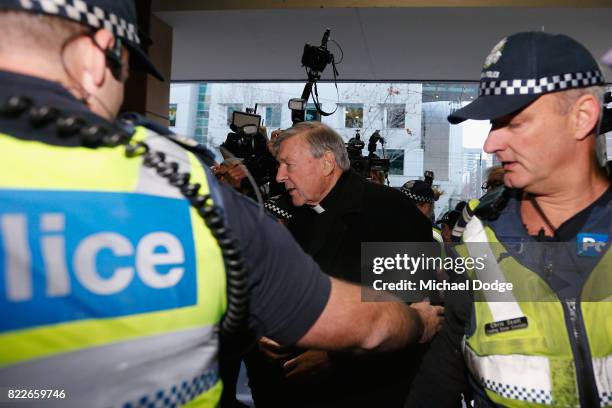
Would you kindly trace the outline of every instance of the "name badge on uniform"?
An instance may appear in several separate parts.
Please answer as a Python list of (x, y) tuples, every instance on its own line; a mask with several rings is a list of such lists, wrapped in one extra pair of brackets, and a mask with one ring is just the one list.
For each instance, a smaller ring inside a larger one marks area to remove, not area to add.
[(528, 327), (528, 320), (526, 316), (521, 316), (521, 317), (504, 320), (485, 324), (485, 334), (489, 335), (511, 331), (513, 330), (524, 329)]
[(581, 233), (577, 235), (577, 252), (578, 256), (593, 257), (597, 257), (604, 253), (608, 245), (609, 240), (609, 236), (606, 234)]

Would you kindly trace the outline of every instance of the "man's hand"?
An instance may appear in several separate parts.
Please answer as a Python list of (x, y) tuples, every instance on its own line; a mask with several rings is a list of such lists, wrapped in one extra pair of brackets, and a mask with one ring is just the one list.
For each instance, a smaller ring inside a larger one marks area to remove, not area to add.
[(242, 180), (246, 177), (247, 171), (246, 167), (239, 161), (233, 161), (227, 160), (227, 161), (217, 166), (213, 167), (213, 172), (219, 180), (228, 184), (235, 188), (240, 188)]
[(309, 350), (286, 362), (283, 366), (287, 379), (297, 381), (306, 379), (311, 376), (319, 374), (327, 370), (331, 366), (328, 353), (324, 351)]
[(289, 355), (288, 354), (287, 347), (283, 346), (276, 342), (266, 337), (261, 337), (258, 342), (259, 348), (266, 356), (272, 360), (276, 361), (283, 362), (287, 360)]
[(414, 303), (409, 306), (415, 309), (418, 313), (423, 325), (423, 332), (418, 342), (422, 343), (430, 341), (433, 337), (440, 329), (444, 320), (443, 314), (444, 312), (444, 307), (440, 306), (432, 306), (429, 301), (421, 301), (423, 302)]
[(239, 188), (243, 179), (246, 178), (247, 170), (246, 166), (240, 163), (229, 167), (227, 174), (228, 174), (231, 185), (236, 188)]

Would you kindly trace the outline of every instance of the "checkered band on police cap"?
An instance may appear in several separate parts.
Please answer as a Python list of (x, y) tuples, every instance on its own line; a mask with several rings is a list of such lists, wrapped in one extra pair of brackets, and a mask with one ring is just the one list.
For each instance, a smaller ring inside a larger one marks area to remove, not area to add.
[(496, 95), (534, 95), (574, 88), (593, 86), (603, 83), (601, 71), (597, 70), (595, 71), (569, 73), (548, 77), (494, 81), (481, 82), (480, 86), (479, 95), (483, 96)]
[(427, 183), (421, 180), (413, 180), (406, 182), (401, 188), (400, 186), (400, 191), (406, 195), (412, 200), (417, 203), (433, 203), (435, 200), (433, 190)]
[(541, 32), (521, 32), (503, 39), (496, 44), (485, 60), (480, 79), (479, 97), (468, 105), (452, 113), (448, 118), (449, 122), (456, 124), (468, 119), (491, 120), (517, 112), (526, 107), (542, 95), (548, 93), (599, 85), (603, 85), (605, 81), (597, 63), (589, 51), (580, 43), (566, 35)]
[(67, 0), (19, 0), (21, 8), (33, 12), (38, 12), (49, 15), (55, 15), (73, 20), (82, 24), (96, 29), (100, 29), (104, 28), (110, 31), (117, 37), (127, 40), (136, 44), (140, 44), (140, 40), (136, 28), (135, 21), (127, 21), (124, 16), (120, 16), (108, 9), (101, 7), (105, 2), (101, 1)]
[(264, 205), (265, 209), (269, 211), (271, 214), (277, 218), (284, 220), (288, 220), (292, 218), (292, 214), (284, 209), (278, 206), (275, 201), (269, 200), (264, 203)]

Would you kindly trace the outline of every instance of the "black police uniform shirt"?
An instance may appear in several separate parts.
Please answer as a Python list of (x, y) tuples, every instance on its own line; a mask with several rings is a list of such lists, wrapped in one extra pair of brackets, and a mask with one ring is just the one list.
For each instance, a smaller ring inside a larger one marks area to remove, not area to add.
[[(472, 305), (472, 296), (466, 292), (448, 291), (445, 297), (445, 323), (433, 342), (411, 387), (405, 408), (426, 407), (460, 407), (460, 394), (469, 395), (473, 390), (469, 385), (469, 374), (464, 362), (461, 347), (461, 342), (471, 320)], [(593, 203), (563, 223), (555, 232), (554, 237), (545, 237), (544, 242), (566, 243), (576, 251), (576, 237), (583, 229), (589, 218), (599, 218), (599, 214), (603, 214), (612, 199), (612, 185)], [(579, 261), (575, 258), (568, 267), (574, 274), (573, 278), (564, 279), (556, 275), (560, 268), (555, 267), (555, 273), (542, 276), (561, 298), (575, 297), (581, 287), (582, 279), (595, 265), (599, 258), (582, 257)], [(503, 219), (503, 215), (509, 216), (508, 222), (504, 222), (506, 239), (535, 242), (542, 239), (536, 236), (529, 236), (524, 226), (520, 222), (520, 200), (512, 200), (502, 212), (497, 220)], [(601, 222), (603, 228), (609, 228), (610, 219), (606, 216), (607, 220)], [(466, 279), (464, 275), (457, 279)], [(442, 387), (445, 392), (439, 392)], [(596, 233), (599, 231), (587, 231)]]
[[(267, 215), (260, 216), (259, 208), (254, 202), (239, 195), (232, 189), (218, 183), (207, 170), (208, 181), (219, 189), (227, 223), (232, 228), (234, 236), (242, 247), (249, 275), (250, 311), (250, 325), (259, 334), (263, 334), (285, 344), (294, 343), (304, 335), (321, 314), (328, 300), (331, 286), (329, 278), (323, 274), (313, 260), (303, 252), (284, 227)], [(53, 106), (65, 114), (77, 114), (91, 124), (110, 125), (107, 121), (91, 112), (85, 104), (74, 97), (60, 84), (42, 79), (8, 72), (0, 71), (0, 106), (13, 96), (27, 96), (34, 101), (35, 106)], [(52, 145), (71, 146), (82, 146), (78, 137), (60, 138), (53, 124), (34, 129), (25, 112), (18, 118), (8, 118), (0, 115), (0, 132), (24, 140), (34, 140)]]

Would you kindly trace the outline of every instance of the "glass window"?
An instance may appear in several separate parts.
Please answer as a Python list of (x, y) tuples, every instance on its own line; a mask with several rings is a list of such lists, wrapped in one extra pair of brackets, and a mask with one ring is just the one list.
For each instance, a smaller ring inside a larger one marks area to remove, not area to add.
[(226, 106), (226, 114), (227, 124), (228, 128), (229, 126), (232, 122), (233, 114), (234, 111), (242, 111), (243, 109), (243, 105), (241, 104), (230, 104)]
[(169, 104), (169, 113), (168, 118), (169, 122), (169, 126), (173, 127), (176, 126), (176, 118), (177, 104)]
[(405, 128), (405, 120), (406, 112), (404, 104), (395, 104), (391, 105), (387, 105), (386, 108), (387, 128)]
[(345, 116), (345, 128), (363, 128), (363, 104), (348, 104), (344, 106)]
[(308, 103), (306, 108), (305, 115), (305, 121), (321, 121), (321, 116), (317, 109), (316, 110), (316, 105)]
[(475, 85), (470, 83), (462, 84), (444, 83), (423, 83), (422, 88), (422, 103), (430, 102), (445, 101), (460, 102), (474, 100), (478, 95), (478, 88), (473, 86)]
[(279, 128), (281, 125), (281, 104), (273, 104), (275, 105), (265, 106), (265, 121), (264, 125), (269, 129), (274, 128)]
[[(405, 153), (403, 149), (386, 149), (385, 152), (386, 158), (390, 159), (390, 163), (389, 175), (404, 175), (404, 153)], [(381, 158), (383, 157), (383, 153), (381, 149), (377, 149), (376, 154)]]

